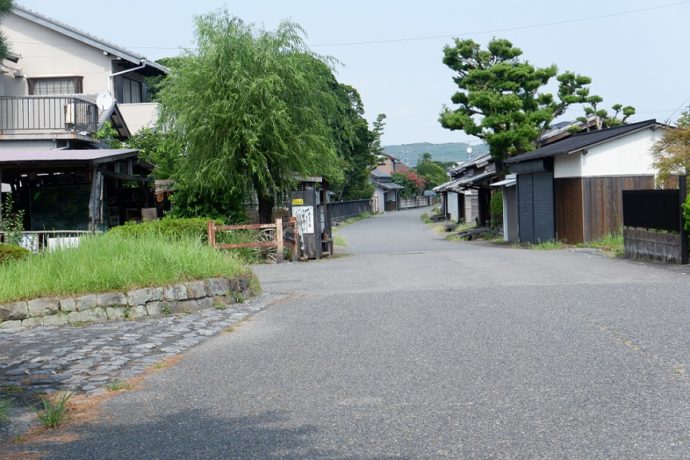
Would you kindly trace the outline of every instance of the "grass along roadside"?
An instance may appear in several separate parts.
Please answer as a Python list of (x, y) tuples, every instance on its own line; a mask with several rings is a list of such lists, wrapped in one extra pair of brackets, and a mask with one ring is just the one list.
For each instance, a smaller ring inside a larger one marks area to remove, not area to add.
[(597, 249), (612, 257), (622, 257), (624, 254), (624, 242), (622, 233), (610, 234), (599, 239), (583, 243), (571, 244), (553, 240), (540, 243), (531, 243), (524, 245), (514, 243), (513, 247), (524, 248), (538, 250), (556, 250), (574, 248), (586, 248)]
[(36, 255), (21, 260), (8, 262), (0, 266), (0, 303), (41, 297), (77, 295), (84, 293), (126, 290), (149, 286), (160, 286), (182, 281), (216, 277), (234, 277), (251, 273), (248, 267), (238, 256), (217, 251), (195, 239), (187, 238), (172, 240), (162, 239), (152, 235), (143, 235), (139, 237), (126, 237), (114, 234), (83, 238), (79, 247)]
[(337, 234), (341, 229), (356, 222), (375, 216), (375, 214), (368, 212), (366, 212), (354, 217), (348, 218), (344, 220), (337, 223), (337, 225), (333, 225), (332, 229), (333, 237), (333, 242), (335, 246), (344, 248), (348, 247), (347, 241), (344, 236)]

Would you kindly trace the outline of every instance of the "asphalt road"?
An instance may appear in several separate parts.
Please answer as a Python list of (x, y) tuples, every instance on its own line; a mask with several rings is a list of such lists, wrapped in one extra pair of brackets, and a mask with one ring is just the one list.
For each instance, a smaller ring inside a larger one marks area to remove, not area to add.
[(265, 290), (281, 299), (230, 334), (224, 334), (189, 351), (181, 363), (149, 379), (142, 390), (122, 394), (105, 404), (101, 420), (80, 428), (76, 436), (38, 447), (52, 458), (482, 458), (690, 458), (690, 332), (690, 280), (681, 270), (633, 263), (584, 252), (523, 250), (477, 243), (449, 243), (429, 231), (419, 220), (420, 211), (404, 211), (362, 221), (341, 230), (354, 255), (316, 262), (256, 267)]

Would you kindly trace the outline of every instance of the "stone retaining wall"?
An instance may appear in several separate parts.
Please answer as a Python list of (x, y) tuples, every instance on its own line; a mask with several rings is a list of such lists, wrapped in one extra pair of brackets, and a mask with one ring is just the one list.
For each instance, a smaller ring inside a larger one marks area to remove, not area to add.
[(42, 298), (4, 304), (0, 304), (0, 328), (11, 329), (45, 326), (75, 324), (137, 318), (179, 313), (187, 313), (216, 306), (234, 303), (241, 301), (250, 295), (248, 276), (236, 279), (214, 278), (203, 280), (187, 282), (161, 287), (137, 289), (125, 292), (113, 292), (97, 294), (88, 294), (75, 297), (60, 298), (56, 297)]

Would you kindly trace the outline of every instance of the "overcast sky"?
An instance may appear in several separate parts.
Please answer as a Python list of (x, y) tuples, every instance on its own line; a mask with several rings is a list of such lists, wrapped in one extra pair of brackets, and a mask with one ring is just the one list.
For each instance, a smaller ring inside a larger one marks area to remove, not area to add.
[[(688, 51), (688, 25), (690, 21), (690, 1), (658, 0), (581, 0), (577, 2), (489, 0), (474, 2), (455, 0), (398, 1), (254, 0), (244, 1), (190, 0), (21, 0), (22, 5), (155, 59), (178, 54), (180, 48), (194, 46), (193, 17), (226, 6), (233, 15), (273, 30), (282, 19), (291, 19), (301, 24), (308, 34), (307, 41), (314, 51), (337, 58), (343, 64), (338, 69), (338, 79), (357, 88), (362, 95), (368, 119), (373, 122), (378, 112), (389, 116), (383, 144), (467, 141), (467, 135), (442, 129), (437, 120), (439, 112), (455, 90), (451, 71), (441, 63), (442, 49), (453, 37), (472, 38), (484, 44), (493, 37), (507, 38), (524, 50), (524, 57), (535, 65), (556, 64), (560, 70), (570, 70), (593, 77), (592, 92), (601, 95), (608, 106), (618, 102), (636, 107), (638, 113), (633, 120), (654, 118), (664, 122), (681, 106), (690, 102), (690, 55)], [(570, 119), (580, 115), (579, 109), (567, 114)]]

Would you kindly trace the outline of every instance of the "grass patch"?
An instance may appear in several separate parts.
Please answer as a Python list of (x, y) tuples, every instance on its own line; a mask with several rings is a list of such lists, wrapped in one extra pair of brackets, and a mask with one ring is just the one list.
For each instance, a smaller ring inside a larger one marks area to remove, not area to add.
[(52, 428), (56, 427), (62, 423), (66, 417), (68, 408), (67, 406), (67, 402), (72, 395), (72, 393), (65, 393), (54, 398), (42, 397), (42, 403), (43, 409), (37, 411), (37, 415), (42, 424), (47, 428)]
[(564, 249), (568, 247), (568, 245), (562, 242), (555, 240), (552, 240), (539, 243), (529, 243), (525, 246), (529, 249), (538, 250), (555, 250)]
[(11, 404), (9, 400), (2, 398), (0, 398), (0, 423), (5, 422), (9, 420), (9, 411)]
[(117, 380), (116, 380), (106, 385), (106, 389), (109, 391), (114, 392), (126, 390), (130, 389), (131, 387), (128, 383), (123, 381)]
[(347, 240), (341, 235), (334, 235), (334, 244), (335, 246), (346, 247), (348, 246)]
[(615, 257), (621, 257), (625, 254), (624, 247), (624, 241), (622, 233), (616, 233), (607, 235), (597, 240), (577, 244), (577, 248), (596, 248), (608, 253)]
[(244, 261), (236, 255), (217, 251), (193, 238), (166, 240), (153, 235), (143, 235), (139, 237), (126, 237), (115, 233), (83, 238), (79, 247), (36, 255), (21, 260), (9, 262), (0, 266), (0, 302), (4, 302), (49, 296), (66, 296), (92, 292), (118, 291), (150, 286), (160, 286), (187, 280), (202, 279), (212, 277), (234, 277), (247, 274), (249, 270)]
[(426, 224), (432, 224), (433, 222), (433, 221), (428, 213), (423, 213), (422, 215), (421, 213), (420, 219)]

